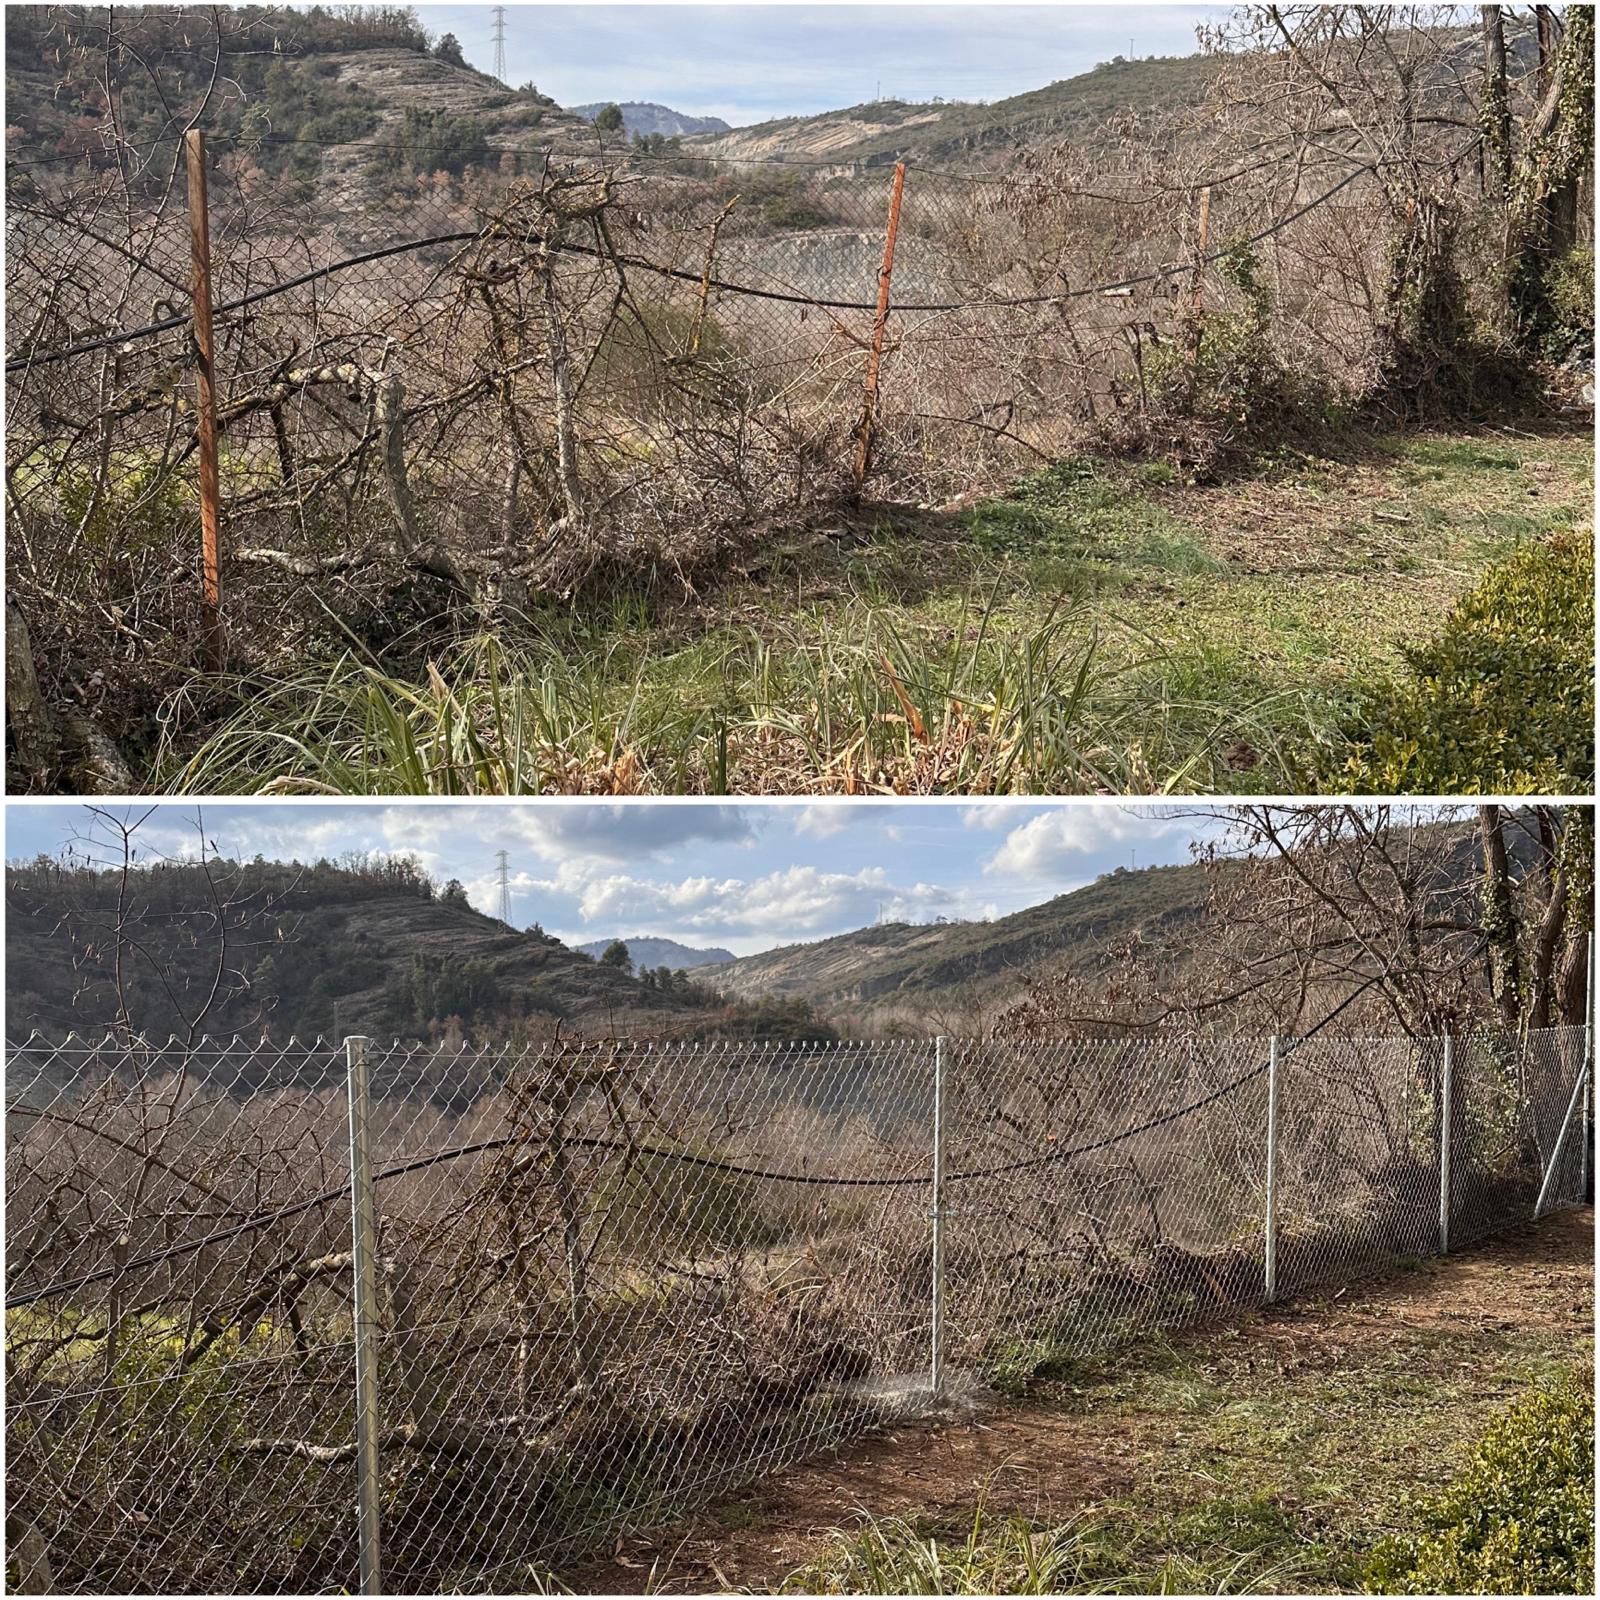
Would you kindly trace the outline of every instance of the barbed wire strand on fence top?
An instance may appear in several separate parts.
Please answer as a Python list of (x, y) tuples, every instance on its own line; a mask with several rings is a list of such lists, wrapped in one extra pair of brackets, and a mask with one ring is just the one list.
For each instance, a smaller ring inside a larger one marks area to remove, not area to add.
[[(570, 1135), (559, 1141), (566, 1148), (611, 1151), (672, 1161), (683, 1166), (746, 1179), (804, 1187), (852, 1189), (888, 1189), (927, 1185), (927, 1173), (863, 1176), (812, 1174), (759, 1168), (668, 1147)], [(7, 1298), (6, 1309), (17, 1308), (169, 1261), (335, 1202), (352, 1190), (349, 1181), (316, 1195), (253, 1217), (195, 1240), (141, 1256), (116, 1267)], [(1263, 1062), (1191, 1103), (1099, 1139), (1002, 1164), (944, 1174), (945, 1182), (969, 1182), (1036, 1169), (1105, 1150), (1186, 1118), (1231, 1095), (1270, 1071), (1270, 1061)], [(504, 1149), (522, 1141), (516, 1136), (504, 1136), (457, 1146), (388, 1166), (372, 1174), (374, 1182), (388, 1181), (449, 1162)], [(1384, 975), (1380, 974), (1367, 980), (1302, 1036), (1281, 1042), (1280, 1061), (1320, 1033)], [(45, 1109), (15, 1106), (10, 1114), (46, 1119), (65, 1120)]]
[[(967, 300), (894, 302), (892, 309), (898, 313), (945, 313), (957, 311), (1041, 307), (1128, 289), (1182, 275), (1231, 256), (1241, 248), (1258, 245), (1328, 202), (1363, 175), (1376, 170), (1376, 163), (1363, 163), (1325, 191), (1255, 233), (1203, 255), (1138, 274), (1074, 289), (1017, 297), (977, 297)], [(877, 312), (876, 302), (841, 300), (761, 288), (665, 266), (621, 253), (556, 241), (547, 245), (556, 252), (599, 260), (614, 260), (629, 268), (747, 298), (831, 310)], [(332, 263), (213, 306), (215, 315), (239, 310), (339, 272), (393, 256), (447, 244), (466, 243), (485, 236), (485, 228), (420, 237), (392, 244)], [(192, 318), (185, 313), (56, 348), (7, 359), (5, 371), (29, 370), (187, 326)]]

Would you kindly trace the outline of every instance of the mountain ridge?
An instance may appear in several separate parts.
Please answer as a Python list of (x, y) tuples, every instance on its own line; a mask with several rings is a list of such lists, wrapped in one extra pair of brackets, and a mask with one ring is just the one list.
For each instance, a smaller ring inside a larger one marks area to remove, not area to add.
[[(663, 967), (684, 971), (726, 964), (736, 959), (732, 952), (720, 947), (694, 947), (669, 938), (648, 936), (619, 937), (629, 951), (632, 968), (635, 972)], [(581, 953), (598, 959), (614, 941), (610, 939), (599, 939), (572, 947)]]
[[(713, 1010), (703, 995), (646, 988), (630, 973), (602, 965), (537, 931), (521, 932), (424, 883), (389, 885), (321, 863), (311, 867), (242, 867), (240, 882), (265, 886), (249, 914), (230, 934), (230, 985), (224, 1000), (206, 1013), (205, 1030), (213, 1034), (266, 1033), (276, 1038), (368, 1034), (376, 1038), (422, 1037), (455, 1018), (463, 1028), (502, 1034), (516, 1026), (609, 1034), (644, 1027), (671, 1032)], [(36, 1030), (48, 1036), (101, 1029), (118, 1015), (102, 891), (89, 876), (35, 864), (7, 868), (6, 1030), (12, 1038)], [(178, 868), (165, 867), (133, 882), (145, 908), (132, 930), (154, 959), (129, 962), (124, 975), (132, 1027), (157, 1038), (178, 1031), (205, 994), (217, 945), (208, 896)]]
[(617, 104), (623, 118), (624, 131), (629, 137), (659, 135), (670, 138), (688, 135), (713, 135), (732, 132), (732, 125), (717, 116), (702, 117), (680, 112), (659, 102), (606, 102), (602, 101), (567, 107), (566, 112), (591, 123), (610, 104)]
[(1085, 886), (994, 921), (932, 924), (880, 924), (816, 941), (795, 944), (737, 959), (710, 977), (724, 993), (740, 999), (801, 998), (822, 1009), (924, 1007), (934, 1002), (955, 1004), (1019, 988), (1024, 975), (1046, 962), (1064, 961), (1070, 971), (1084, 976), (1108, 964), (1114, 944), (1136, 933), (1172, 932), (1187, 922), (1203, 919), (1212, 883), (1211, 869), (1197, 863), (1138, 869), (1117, 868)]
[(1215, 57), (1196, 54), (1103, 62), (1087, 72), (993, 102), (880, 100), (801, 117), (778, 118), (684, 141), (686, 152), (724, 159), (816, 160), (888, 165), (898, 160), (943, 161), (973, 157), (986, 160), (1026, 146), (1084, 137), (1119, 115), (1171, 111), (1200, 101), (1220, 65)]

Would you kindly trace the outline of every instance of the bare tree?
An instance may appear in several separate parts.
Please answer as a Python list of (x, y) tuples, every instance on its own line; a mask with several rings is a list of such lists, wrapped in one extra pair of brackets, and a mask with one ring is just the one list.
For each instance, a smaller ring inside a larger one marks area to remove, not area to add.
[(1584, 954), (1592, 916), (1587, 895), (1593, 850), (1592, 821), (1582, 808), (1539, 806), (1516, 809), (1314, 805), (1293, 807), (1245, 806), (1227, 811), (1225, 832), (1203, 848), (1212, 875), (1207, 936), (1128, 941), (1120, 967), (1098, 981), (1064, 978), (1036, 985), (1030, 999), (1000, 1024), (1007, 1036), (1116, 1027), (1148, 1032), (1201, 1028), (1304, 1034), (1338, 1008), (1337, 1031), (1397, 1031), (1419, 1039), (1496, 1023), (1511, 1031), (1580, 1023), (1584, 1014)]

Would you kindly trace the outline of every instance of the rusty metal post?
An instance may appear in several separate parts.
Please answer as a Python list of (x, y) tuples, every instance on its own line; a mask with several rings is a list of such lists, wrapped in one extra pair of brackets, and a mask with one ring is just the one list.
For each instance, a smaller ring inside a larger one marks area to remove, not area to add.
[(1209, 226), (1212, 192), (1210, 184), (1200, 189), (1195, 241), (1194, 263), (1191, 282), (1188, 322), (1188, 353), (1191, 364), (1198, 360), (1201, 338), (1201, 328), (1203, 309), (1203, 277), (1209, 239)]
[(877, 304), (866, 374), (863, 414), (859, 428), (854, 470), (854, 484), (858, 494), (862, 488), (869, 469), (878, 408), (880, 369), (890, 307), (891, 282), (906, 171), (905, 162), (899, 162), (895, 166), (882, 263), (879, 273)]
[(220, 608), (220, 502), (208, 210), (204, 134), (194, 128), (186, 134), (187, 187), (192, 259), (192, 322), (197, 394), (196, 414), (202, 541), (202, 620), (206, 657), (213, 670), (221, 667), (224, 653)]

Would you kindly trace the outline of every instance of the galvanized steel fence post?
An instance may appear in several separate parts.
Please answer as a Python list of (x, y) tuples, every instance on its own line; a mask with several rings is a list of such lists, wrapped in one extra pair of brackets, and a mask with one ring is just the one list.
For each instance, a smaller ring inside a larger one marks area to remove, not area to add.
[(1447, 1034), (1443, 1040), (1440, 1089), (1439, 1158), (1439, 1249), (1441, 1254), (1448, 1254), (1451, 1205), (1451, 1161), (1453, 1146), (1453, 1039)]
[(942, 1189), (944, 1157), (944, 1103), (945, 1039), (941, 1036), (935, 1039), (933, 1094), (933, 1125), (931, 1203), (932, 1271), (931, 1388), (935, 1397), (941, 1393), (943, 1380), (945, 1288)]
[(1550, 1193), (1559, 1173), (1567, 1141), (1578, 1106), (1584, 1100), (1590, 1074), (1590, 1063), (1586, 1058), (1580, 1068), (1557, 1134), (1532, 1215), (1536, 1221), (1543, 1215)]
[(380, 1331), (377, 1306), (378, 1257), (375, 1201), (370, 1167), (367, 1038), (353, 1037), (346, 1040), (352, 1206), (352, 1263), (354, 1316), (356, 1443), (360, 1593), (371, 1596), (382, 1593), (379, 1518), (379, 1408), (377, 1346)]
[(1269, 1303), (1277, 1298), (1278, 1243), (1276, 1215), (1276, 1192), (1277, 1186), (1280, 1055), (1280, 1040), (1275, 1034), (1271, 1040), (1268, 1070), (1268, 1104), (1265, 1214), (1265, 1298)]

